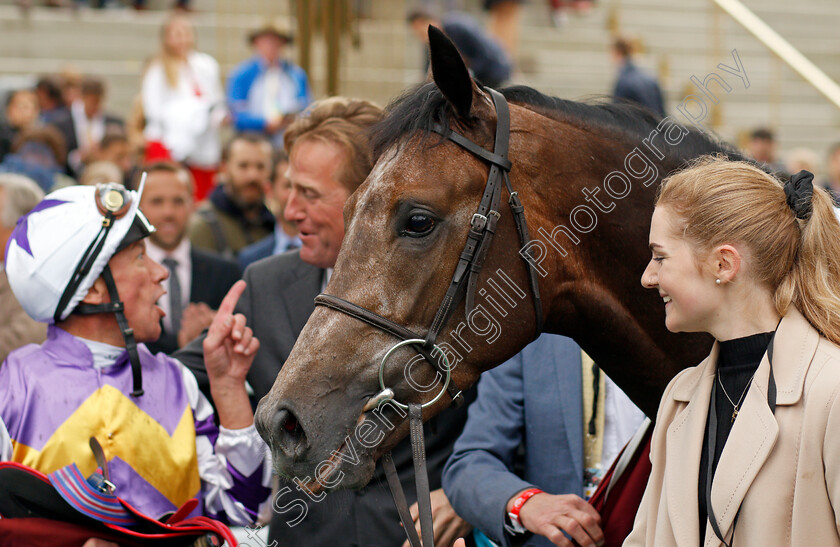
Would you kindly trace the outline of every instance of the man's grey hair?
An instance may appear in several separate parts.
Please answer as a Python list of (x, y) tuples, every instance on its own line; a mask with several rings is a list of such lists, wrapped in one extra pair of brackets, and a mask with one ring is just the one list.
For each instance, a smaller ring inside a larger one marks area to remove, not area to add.
[(8, 173), (0, 173), (0, 191), (2, 195), (0, 213), (0, 223), (7, 228), (14, 227), (18, 219), (33, 209), (44, 197), (44, 193), (34, 181), (23, 175)]

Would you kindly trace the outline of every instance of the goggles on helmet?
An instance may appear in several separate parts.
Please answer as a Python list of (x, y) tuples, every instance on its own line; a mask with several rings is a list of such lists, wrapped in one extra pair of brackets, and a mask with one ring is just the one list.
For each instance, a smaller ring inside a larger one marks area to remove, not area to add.
[[(102, 215), (100, 231), (87, 248), (78, 263), (59, 301), (54, 314), (54, 321), (59, 322), (68, 304), (77, 291), (81, 283), (87, 276), (100, 254), (107, 239), (109, 233), (116, 220), (122, 218), (131, 209), (132, 201), (132, 194), (121, 185), (116, 183), (101, 183), (96, 186), (94, 197), (97, 208)], [(133, 243), (150, 235), (156, 230), (148, 221), (138, 207), (131, 225), (126, 234), (116, 248), (114, 255)]]

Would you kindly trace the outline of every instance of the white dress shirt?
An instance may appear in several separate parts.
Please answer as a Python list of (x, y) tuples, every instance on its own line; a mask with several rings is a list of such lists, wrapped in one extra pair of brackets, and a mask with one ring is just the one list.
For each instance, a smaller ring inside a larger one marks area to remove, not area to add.
[[(171, 257), (177, 261), (176, 271), (178, 276), (181, 289), (181, 309), (186, 308), (190, 301), (191, 289), (191, 274), (192, 270), (191, 255), (191, 247), (189, 239), (185, 237), (179, 245), (173, 251), (168, 252), (157, 246), (149, 240), (146, 241), (147, 255), (163, 266), (163, 258)], [(163, 319), (164, 328), (170, 333), (172, 328), (170, 316), (169, 277), (161, 283), (167, 293), (162, 296), (157, 303), (164, 311), (166, 315)]]
[(104, 115), (101, 111), (92, 118), (88, 118), (85, 112), (84, 103), (80, 100), (75, 100), (71, 106), (73, 123), (79, 150), (88, 150), (94, 145), (100, 143), (105, 134), (105, 119)]
[(287, 251), (301, 247), (301, 240), (297, 235), (293, 236), (289, 236), (283, 229), (281, 222), (279, 220), (275, 225), (274, 233), (275, 239), (275, 245), (271, 255), (281, 254)]
[(101, 111), (92, 118), (88, 118), (85, 112), (84, 104), (81, 100), (77, 100), (72, 103), (70, 107), (72, 114), (71, 118), (77, 143), (77, 148), (68, 152), (67, 161), (70, 167), (76, 172), (81, 172), (84, 166), (82, 160), (82, 153), (88, 151), (95, 145), (100, 143), (105, 134), (106, 127), (104, 114)]
[(607, 376), (605, 380), (605, 395), (604, 412), (606, 417), (604, 427), (604, 433), (602, 455), (602, 469), (606, 472), (628, 441), (632, 438), (646, 418), (644, 414), (614, 382)]

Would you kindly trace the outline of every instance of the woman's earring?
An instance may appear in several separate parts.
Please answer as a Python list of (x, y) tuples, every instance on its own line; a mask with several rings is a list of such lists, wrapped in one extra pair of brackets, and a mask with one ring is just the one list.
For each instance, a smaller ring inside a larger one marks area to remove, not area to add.
[(719, 285), (721, 284), (721, 281), (718, 277), (716, 280), (716, 284)]

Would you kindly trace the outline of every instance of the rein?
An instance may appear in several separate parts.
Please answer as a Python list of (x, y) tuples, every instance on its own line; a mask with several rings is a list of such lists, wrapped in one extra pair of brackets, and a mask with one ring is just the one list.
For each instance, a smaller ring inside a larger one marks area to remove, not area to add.
[[(450, 284), (427, 333), (424, 337), (374, 312), (338, 297), (322, 293), (315, 298), (315, 304), (339, 311), (379, 329), (401, 340), (386, 353), (380, 365), (379, 378), (381, 391), (372, 397), (364, 406), (363, 413), (372, 410), (388, 400), (399, 408), (408, 409), (419, 513), (423, 542), (421, 546), (390, 452), (383, 455), (383, 465), (392, 494), (411, 547), (433, 547), (434, 543), (429, 484), (426, 466), (422, 416), (422, 410), (437, 402), (446, 390), (454, 405), (458, 407), (463, 401), (462, 393), (451, 379), (451, 367), (443, 351), (435, 342), (440, 332), (449, 320), (460, 302), (464, 299), (467, 317), (473, 311), (478, 278), (481, 272), (500, 218), (499, 208), (503, 182), (509, 194), (509, 203), (522, 249), (530, 240), (523, 205), (510, 183), (509, 174), (512, 164), (508, 158), (510, 129), (510, 114), (506, 99), (496, 90), (485, 88), (493, 100), (497, 117), (494, 151), (490, 152), (460, 134), (437, 123), (433, 125), (432, 130), (490, 164), (487, 182), (476, 213), (472, 216), (466, 243), (461, 253)], [(384, 370), (387, 359), (396, 349), (409, 344), (443, 376), (443, 385), (437, 396), (423, 404), (403, 404), (396, 401), (392, 390), (384, 385)], [(526, 263), (536, 318), (535, 338), (541, 333), (543, 324), (542, 311), (537, 274), (524, 257)]]

